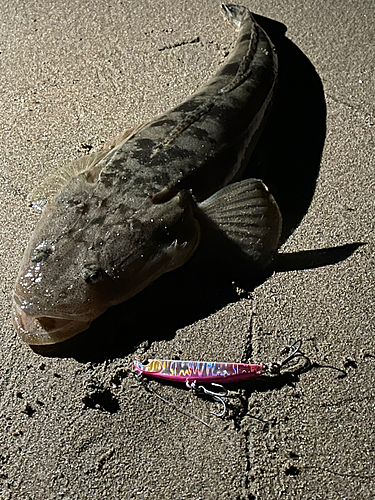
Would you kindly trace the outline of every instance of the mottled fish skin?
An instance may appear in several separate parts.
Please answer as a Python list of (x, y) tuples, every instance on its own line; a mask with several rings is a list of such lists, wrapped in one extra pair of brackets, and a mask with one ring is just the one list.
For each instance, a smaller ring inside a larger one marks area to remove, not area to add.
[(165, 201), (182, 189), (193, 189), (194, 196), (200, 202), (231, 181), (239, 173), (244, 162), (251, 153), (258, 138), (256, 133), (261, 127), (274, 93), (277, 73), (277, 57), (274, 47), (265, 33), (255, 22), (248, 10), (249, 16), (242, 25), (236, 45), (227, 62), (210, 81), (180, 105), (148, 123), (109, 158), (103, 158), (101, 179), (113, 188), (119, 186), (120, 191), (132, 192), (135, 199), (129, 211), (135, 210), (146, 195), (154, 197), (154, 201)]
[[(137, 129), (121, 144), (110, 151), (93, 166), (71, 178), (46, 206), (24, 255), (14, 291), (13, 311), (14, 323), (22, 339), (31, 344), (49, 344), (62, 341), (88, 328), (91, 322), (109, 307), (130, 298), (162, 274), (178, 267), (189, 259), (200, 243), (199, 203), (228, 184), (238, 179), (255, 145), (274, 95), (277, 76), (277, 58), (273, 45), (245, 7), (229, 5), (223, 7), (226, 17), (240, 27), (237, 43), (226, 63), (211, 80), (180, 105)], [(271, 199), (275, 227), (273, 241), (277, 241), (281, 223), (277, 206), (264, 186), (260, 186), (260, 195)]]

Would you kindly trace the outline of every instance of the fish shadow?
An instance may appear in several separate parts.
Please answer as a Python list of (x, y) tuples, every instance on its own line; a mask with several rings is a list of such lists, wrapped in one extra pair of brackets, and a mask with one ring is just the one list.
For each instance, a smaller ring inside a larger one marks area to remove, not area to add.
[[(207, 231), (195, 256), (181, 268), (164, 275), (136, 296), (124, 303), (112, 308), (92, 323), (90, 329), (65, 342), (52, 346), (35, 346), (34, 350), (47, 356), (73, 357), (82, 362), (99, 362), (107, 359), (123, 357), (133, 352), (135, 346), (144, 341), (172, 340), (177, 330), (193, 323), (236, 301), (266, 279), (274, 269), (269, 268), (260, 275), (255, 275), (249, 263), (220, 239), (220, 235)], [(279, 58), (279, 82), (274, 104), (265, 129), (249, 163), (246, 173), (246, 177), (256, 177), (263, 180), (276, 198), (283, 215), (282, 241), (286, 240), (300, 222), (307, 210), (314, 194), (326, 132), (326, 108), (322, 83), (311, 62), (285, 35), (285, 25), (256, 15), (257, 20), (265, 29), (276, 46)], [(277, 271), (283, 271), (327, 265), (344, 259), (351, 255), (361, 243), (332, 248), (279, 256), (275, 264)], [(243, 288), (246, 292), (239, 291), (238, 287)]]
[(286, 29), (281, 23), (259, 16), (255, 16), (257, 21), (270, 36), (276, 48), (279, 62), (278, 85), (273, 106), (268, 121), (250, 161), (246, 174), (250, 177), (257, 177), (263, 180), (275, 197), (283, 217), (283, 229), (281, 239), (283, 243), (298, 225), (307, 211), (315, 191), (326, 134), (326, 106), (322, 82), (313, 65), (297, 46), (283, 34)]
[(363, 243), (354, 243), (332, 248), (278, 255), (275, 260), (274, 265), (257, 275), (250, 271), (249, 263), (228, 249), (218, 252), (218, 248), (215, 244), (220, 236), (206, 235), (207, 240), (193, 258), (186, 264), (180, 268), (162, 276), (144, 290), (129, 300), (110, 309), (91, 324), (88, 330), (62, 343), (49, 346), (33, 346), (33, 350), (42, 355), (53, 357), (72, 357), (81, 362), (101, 362), (107, 359), (121, 358), (133, 352), (136, 346), (145, 341), (149, 343), (162, 340), (168, 341), (173, 339), (178, 329), (188, 326), (228, 305), (248, 296), (253, 289), (268, 278), (273, 271), (282, 272), (298, 269), (306, 269), (335, 264), (349, 257)]

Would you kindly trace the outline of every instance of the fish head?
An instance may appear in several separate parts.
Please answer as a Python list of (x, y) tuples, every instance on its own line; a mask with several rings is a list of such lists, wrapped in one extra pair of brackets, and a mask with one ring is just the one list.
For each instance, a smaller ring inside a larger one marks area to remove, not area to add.
[(79, 203), (70, 203), (72, 197), (61, 195), (46, 207), (28, 245), (23, 257), (13, 293), (13, 322), (22, 339), (29, 344), (51, 344), (63, 341), (87, 329), (93, 320), (100, 316), (108, 307), (122, 302), (133, 296), (162, 274), (178, 267), (188, 260), (198, 245), (200, 232), (199, 225), (194, 215), (194, 203), (189, 192), (181, 191), (165, 203), (155, 203), (148, 197), (128, 218), (129, 212), (119, 203), (110, 209), (99, 206), (105, 204), (93, 195), (85, 198)]

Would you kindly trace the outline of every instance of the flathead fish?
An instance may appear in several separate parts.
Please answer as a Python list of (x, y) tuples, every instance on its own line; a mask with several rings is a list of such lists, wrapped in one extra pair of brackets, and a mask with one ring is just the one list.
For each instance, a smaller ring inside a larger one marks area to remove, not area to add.
[(260, 268), (268, 263), (277, 249), (281, 228), (281, 215), (274, 199), (262, 181), (255, 179), (240, 180), (264, 124), (274, 96), (277, 77), (277, 57), (273, 44), (246, 7), (235, 5), (222, 5), (223, 14), (239, 32), (235, 47), (224, 66), (202, 87), (180, 105), (136, 129), (124, 133), (111, 147), (75, 161), (59, 180), (50, 183), (47, 203), (22, 259), (13, 295), (13, 320), (21, 338), (29, 344), (50, 344), (63, 341), (88, 328), (91, 322), (111, 306), (122, 302), (138, 293), (162, 274), (177, 268), (187, 262), (199, 245), (203, 219), (218, 229)]

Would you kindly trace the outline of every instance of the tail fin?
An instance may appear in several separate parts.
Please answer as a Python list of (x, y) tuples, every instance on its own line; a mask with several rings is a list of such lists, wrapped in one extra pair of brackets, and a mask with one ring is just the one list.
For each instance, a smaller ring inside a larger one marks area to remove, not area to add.
[(243, 22), (247, 19), (251, 17), (251, 14), (248, 8), (244, 6), (232, 4), (222, 4), (221, 6), (225, 16), (231, 23), (237, 29), (241, 28)]

